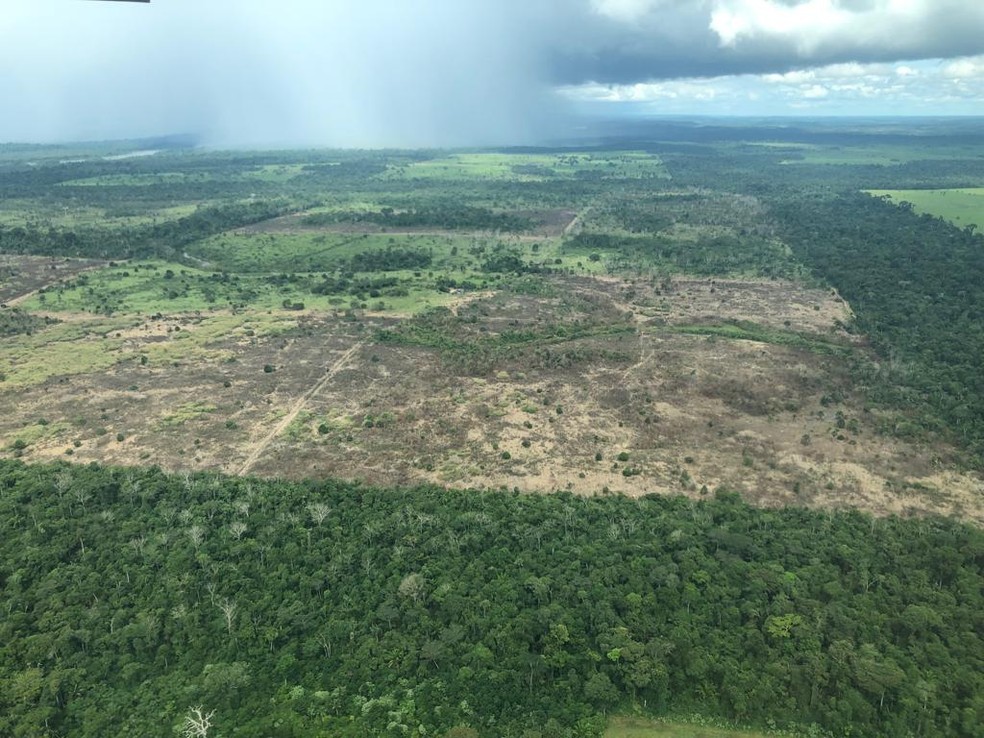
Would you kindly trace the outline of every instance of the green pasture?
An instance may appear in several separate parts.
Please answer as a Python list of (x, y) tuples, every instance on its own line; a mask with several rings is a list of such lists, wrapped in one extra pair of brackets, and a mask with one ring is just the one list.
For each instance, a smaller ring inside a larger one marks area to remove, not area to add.
[[(359, 294), (314, 294), (309, 287), (321, 281), (321, 275), (309, 273), (227, 275), (168, 262), (146, 261), (122, 264), (88, 273), (33, 297), (21, 306), (27, 311), (42, 310), (51, 313), (87, 313), (98, 316), (143, 316), (157, 314), (214, 313), (232, 309), (294, 313), (299, 309), (329, 312), (352, 308), (407, 314), (453, 302), (453, 295), (435, 290), (435, 272), (417, 273), (406, 270), (384, 273), (400, 282), (397, 286), (372, 294), (366, 289)], [(455, 278), (485, 283), (490, 276), (458, 271)], [(381, 272), (353, 274), (353, 280), (380, 278)]]
[(895, 203), (907, 202), (912, 204), (914, 210), (918, 213), (940, 217), (960, 227), (975, 226), (984, 230), (984, 188), (963, 188), (959, 189), (895, 190), (869, 190), (868, 193), (876, 197), (887, 197)]
[(602, 273), (605, 265), (588, 260), (590, 253), (564, 250), (560, 238), (496, 237), (476, 235), (350, 234), (312, 231), (297, 233), (226, 233), (203, 241), (188, 249), (188, 254), (211, 269), (248, 274), (311, 272), (331, 271), (345, 267), (353, 257), (369, 252), (397, 249), (431, 254), (431, 265), (421, 270), (435, 277), (440, 272), (452, 274), (466, 270), (478, 270), (485, 260), (499, 251), (514, 253), (523, 260), (557, 269), (571, 269), (579, 273)]
[(366, 234), (352, 234), (321, 232), (281, 233), (259, 233), (236, 232), (222, 234), (203, 241), (188, 249), (189, 255), (208, 264), (210, 268), (240, 273), (303, 272), (332, 271), (361, 253), (397, 248), (432, 253), (434, 261), (449, 266), (462, 266), (468, 263), (467, 256), (475, 245), (488, 239), (453, 236)]
[(978, 147), (955, 145), (948, 146), (908, 144), (878, 144), (862, 146), (834, 145), (817, 145), (775, 144), (776, 148), (795, 148), (795, 152), (782, 163), (787, 164), (860, 165), (889, 166), (924, 160), (955, 160), (980, 159), (982, 155)]
[(203, 203), (185, 203), (159, 207), (131, 207), (125, 204), (112, 208), (78, 205), (46, 204), (28, 200), (11, 200), (0, 203), (0, 226), (16, 227), (21, 226), (50, 226), (62, 228), (85, 227), (129, 227), (176, 220), (194, 213)]
[(226, 312), (186, 318), (180, 329), (166, 334), (165, 341), (141, 342), (139, 329), (156, 321), (145, 316), (124, 315), (109, 317), (95, 316), (81, 320), (76, 318), (52, 325), (30, 335), (23, 334), (5, 338), (3, 358), (0, 362), (0, 388), (31, 386), (57, 376), (83, 374), (108, 370), (119, 363), (128, 361), (151, 367), (185, 362), (202, 363), (217, 363), (232, 357), (234, 352), (225, 345), (231, 340), (247, 340), (261, 336), (278, 335), (297, 327), (299, 317), (293, 312), (252, 310), (236, 313)]
[(668, 178), (668, 174), (659, 156), (645, 152), (625, 151), (619, 152), (541, 154), (523, 153), (462, 153), (390, 167), (385, 175), (387, 179), (470, 180), (496, 180), (541, 181), (552, 179), (572, 179), (589, 173), (607, 178), (638, 178), (651, 177)]
[(217, 182), (254, 181), (277, 183), (285, 183), (302, 173), (302, 164), (278, 164), (260, 166), (243, 170), (223, 171), (196, 170), (186, 171), (169, 171), (150, 173), (128, 174), (110, 174), (65, 181), (58, 186), (67, 187), (83, 186), (88, 187), (143, 187), (166, 184), (183, 184)]
[(99, 319), (83, 323), (59, 323), (29, 335), (24, 334), (5, 338), (3, 356), (0, 362), (0, 373), (3, 377), (2, 387), (33, 385), (55, 376), (78, 374), (104, 370), (114, 365), (119, 359), (118, 353), (124, 341), (113, 337), (114, 333), (127, 327), (126, 321), (120, 320)]

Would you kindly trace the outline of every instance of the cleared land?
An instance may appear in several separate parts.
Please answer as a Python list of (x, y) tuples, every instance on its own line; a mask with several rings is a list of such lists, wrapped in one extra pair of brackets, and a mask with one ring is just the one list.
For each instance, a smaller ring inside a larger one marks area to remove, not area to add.
[(40, 334), (15, 337), (7, 350), (6, 382), (0, 386), (0, 443), (26, 457), (157, 464), (170, 469), (213, 469), (297, 478), (330, 475), (390, 485), (427, 481), (457, 487), (504, 487), (535, 491), (570, 490), (578, 494), (676, 492), (700, 498), (719, 486), (735, 490), (762, 505), (855, 506), (878, 513), (949, 512), (984, 522), (981, 483), (972, 476), (938, 468), (945, 450), (888, 438), (877, 431), (899, 419), (865, 409), (846, 372), (845, 357), (865, 350), (861, 340), (843, 331), (850, 310), (835, 294), (785, 281), (681, 278), (647, 279), (555, 276), (537, 281), (541, 295), (506, 289), (456, 298), (456, 305), (401, 320), (357, 312), (347, 319), (313, 311), (230, 311), (94, 318), (74, 312), (57, 312), (63, 321)]
[(984, 188), (957, 188), (951, 189), (904, 190), (870, 190), (869, 193), (877, 197), (887, 197), (896, 203), (910, 203), (916, 212), (942, 218), (960, 227), (974, 226), (984, 230)]
[(816, 282), (775, 235), (765, 207), (754, 196), (672, 186), (660, 157), (643, 152), (459, 153), (431, 158), (398, 157), (348, 173), (346, 163), (235, 166), (227, 178), (197, 170), (94, 175), (72, 197), (143, 198), (154, 204), (168, 188), (292, 186), (343, 179), (330, 193), (278, 217), (213, 232), (182, 246), (181, 263), (152, 258), (106, 261), (6, 255), (0, 263), (0, 295), (12, 317), (0, 357), (0, 452), (29, 459), (56, 458), (295, 478), (332, 476), (397, 486), (417, 483), (584, 494), (686, 494), (698, 499), (724, 487), (760, 504), (856, 507), (880, 514), (946, 513), (984, 522), (984, 483), (952, 462), (956, 452), (939, 440), (896, 432), (908, 424), (905, 414), (871, 406), (857, 383), (858, 367), (877, 363), (863, 336), (852, 334), (853, 312), (835, 291)]

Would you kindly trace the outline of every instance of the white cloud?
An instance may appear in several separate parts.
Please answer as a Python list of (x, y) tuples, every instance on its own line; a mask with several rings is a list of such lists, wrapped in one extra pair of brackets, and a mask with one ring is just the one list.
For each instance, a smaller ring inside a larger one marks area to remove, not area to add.
[(846, 114), (972, 114), (984, 111), (984, 59), (984, 55), (950, 62), (939, 60), (910, 61), (903, 64), (836, 64), (778, 74), (721, 76), (705, 80), (676, 80), (630, 85), (571, 86), (561, 90), (566, 98), (582, 102), (634, 104), (652, 112), (698, 114), (768, 114), (775, 115), (805, 113)]
[(815, 72), (811, 70), (796, 70), (781, 74), (768, 74), (761, 76), (765, 81), (776, 84), (798, 84), (810, 81), (815, 78)]
[(944, 73), (947, 77), (955, 79), (979, 79), (984, 78), (984, 57), (974, 57), (970, 58), (964, 58), (951, 62), (944, 67)]
[(838, 0), (713, 0), (709, 26), (723, 48), (740, 48), (763, 42), (779, 43), (794, 50), (803, 58), (810, 58), (819, 53), (848, 48), (871, 48), (894, 49), (916, 48), (929, 42), (931, 29), (940, 24), (949, 24), (963, 15), (966, 29), (982, 22), (984, 15), (981, 4), (946, 0), (870, 0), (862, 4)]
[(832, 0), (807, 0), (792, 6), (775, 0), (718, 0), (716, 9), (711, 14), (710, 27), (717, 35), (722, 46), (735, 47), (741, 40), (763, 37), (795, 38), (797, 47), (807, 53), (829, 35), (837, 33), (856, 18), (856, 14), (840, 7)]

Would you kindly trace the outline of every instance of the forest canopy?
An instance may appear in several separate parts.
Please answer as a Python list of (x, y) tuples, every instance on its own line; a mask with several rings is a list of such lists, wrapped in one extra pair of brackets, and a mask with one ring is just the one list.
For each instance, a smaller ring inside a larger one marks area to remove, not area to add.
[(435, 489), (378, 489), (334, 481), (298, 483), (64, 464), (37, 466), (0, 462), (0, 576), (6, 609), (0, 625), (0, 733), (7, 735), (74, 735), (150, 734), (180, 722), (191, 706), (213, 711), (216, 735), (437, 735), (461, 725), (488, 736), (598, 736), (606, 713), (638, 706), (657, 714), (692, 711), (749, 724), (812, 728), (812, 734), (978, 736), (984, 710), (984, 605), (980, 586), (984, 546), (982, 531), (946, 519), (874, 519), (855, 512), (753, 509), (723, 490), (707, 502), (660, 496), (586, 498)]

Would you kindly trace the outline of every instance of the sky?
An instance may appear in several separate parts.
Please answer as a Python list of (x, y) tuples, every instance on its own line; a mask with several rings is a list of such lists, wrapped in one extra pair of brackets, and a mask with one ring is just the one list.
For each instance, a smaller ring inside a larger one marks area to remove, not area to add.
[(337, 146), (450, 146), (534, 143), (572, 131), (584, 116), (739, 115), (755, 116), (908, 115), (984, 115), (984, 0), (152, 0), (150, 4), (80, 0), (3, 0), (0, 22), (0, 141), (69, 141), (193, 134), (216, 146), (332, 145)]

